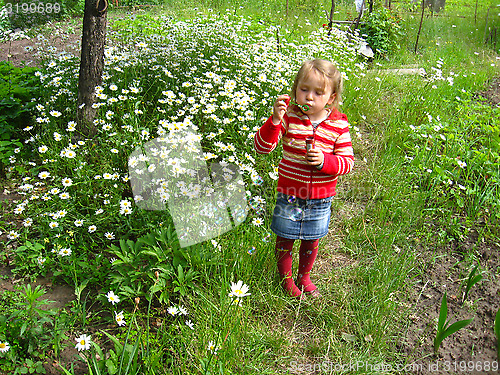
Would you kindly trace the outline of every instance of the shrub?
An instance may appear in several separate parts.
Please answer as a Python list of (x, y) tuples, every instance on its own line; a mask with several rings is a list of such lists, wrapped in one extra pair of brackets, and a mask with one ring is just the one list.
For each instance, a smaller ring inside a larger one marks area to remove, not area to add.
[(401, 25), (402, 20), (398, 14), (386, 8), (382, 8), (367, 15), (365, 21), (367, 22), (359, 27), (362, 35), (370, 46), (378, 56), (384, 56), (392, 53), (400, 48), (399, 41), (404, 34)]
[[(0, 163), (0, 177), (4, 176), (5, 166), (15, 161), (15, 153), (20, 153), (22, 144), (21, 142), (26, 133), (21, 130), (32, 125), (32, 109), (36, 104), (36, 100), (39, 96), (40, 90), (40, 81), (35, 75), (36, 68), (30, 67), (21, 68), (15, 67), (9, 62), (1, 61), (0, 66), (0, 147), (1, 152)], [(35, 101), (31, 99), (35, 97)]]

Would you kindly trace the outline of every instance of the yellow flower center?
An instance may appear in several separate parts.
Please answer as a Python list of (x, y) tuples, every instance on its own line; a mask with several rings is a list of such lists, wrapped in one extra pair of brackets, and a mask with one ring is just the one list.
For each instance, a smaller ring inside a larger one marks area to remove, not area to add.
[(0, 343), (0, 349), (4, 349), (6, 346), (6, 344), (2, 343)]
[(81, 345), (85, 345), (85, 340), (81, 340), (80, 343)]

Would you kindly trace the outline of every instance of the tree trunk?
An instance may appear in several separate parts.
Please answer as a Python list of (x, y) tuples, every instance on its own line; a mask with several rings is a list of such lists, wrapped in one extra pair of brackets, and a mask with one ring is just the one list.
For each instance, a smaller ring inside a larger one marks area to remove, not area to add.
[(104, 53), (106, 30), (107, 0), (85, 0), (82, 37), (81, 58), (79, 74), (78, 92), (77, 127), (80, 132), (84, 135), (91, 138), (97, 133), (97, 129), (93, 122), (97, 112), (97, 108), (92, 107), (96, 100), (95, 93), (95, 87), (102, 83), (102, 75), (104, 67)]
[(330, 13), (329, 21), (328, 26), (328, 35), (332, 34), (331, 33), (331, 31), (333, 24), (333, 19), (335, 8), (335, 0), (332, 0), (331, 8)]

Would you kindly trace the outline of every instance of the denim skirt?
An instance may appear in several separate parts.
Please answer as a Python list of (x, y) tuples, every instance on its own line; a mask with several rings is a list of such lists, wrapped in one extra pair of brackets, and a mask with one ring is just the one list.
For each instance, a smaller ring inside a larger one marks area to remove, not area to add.
[(331, 203), (334, 196), (320, 199), (313, 199), (309, 200), (301, 199), (278, 192), (276, 204), (273, 215), (271, 226), (271, 230), (278, 236), (289, 239), (313, 240), (323, 237), (327, 234), (331, 215)]

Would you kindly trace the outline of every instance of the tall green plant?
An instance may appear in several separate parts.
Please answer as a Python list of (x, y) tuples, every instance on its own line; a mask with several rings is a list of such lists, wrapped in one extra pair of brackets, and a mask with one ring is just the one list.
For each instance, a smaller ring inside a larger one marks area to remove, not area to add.
[(381, 9), (368, 14), (364, 19), (365, 23), (360, 26), (360, 32), (377, 56), (386, 56), (400, 49), (400, 43), (401, 39), (404, 35), (402, 24), (403, 20), (397, 13), (386, 8), (379, 8)]
[(437, 327), (437, 331), (436, 336), (434, 340), (434, 353), (437, 355), (440, 346), (443, 340), (452, 334), (463, 328), (472, 322), (472, 319), (458, 321), (450, 325), (450, 321), (447, 318), (448, 313), (446, 292), (445, 292), (442, 299), (438, 322)]

